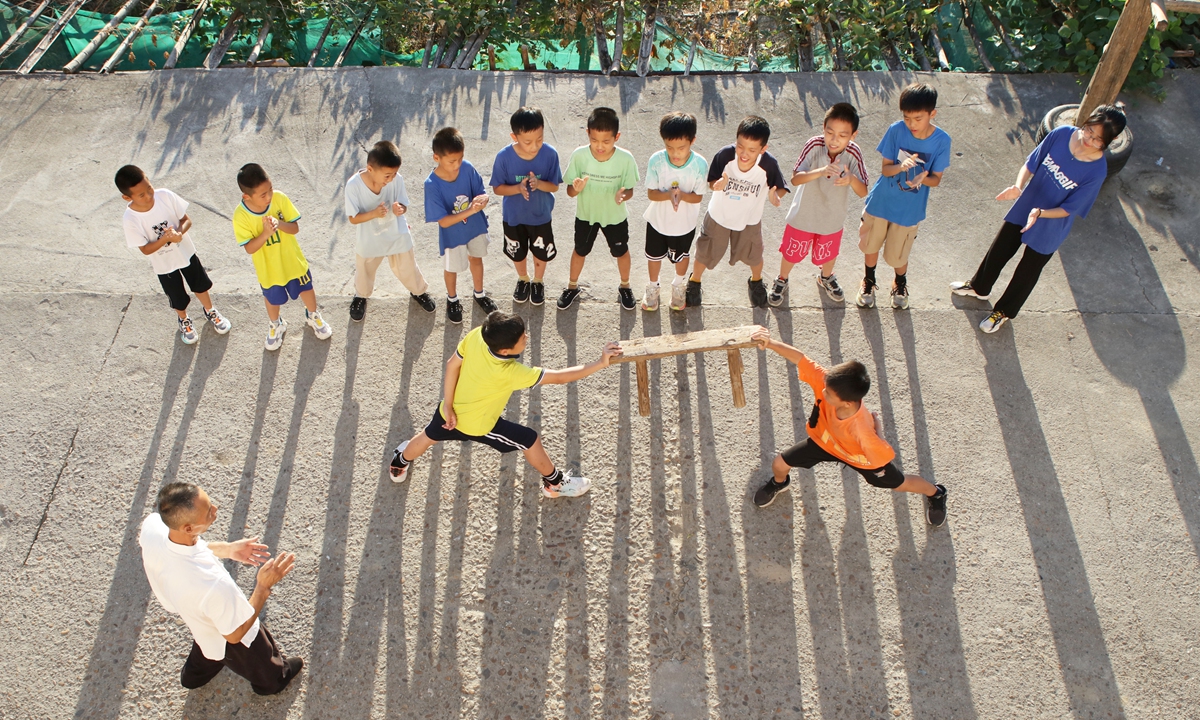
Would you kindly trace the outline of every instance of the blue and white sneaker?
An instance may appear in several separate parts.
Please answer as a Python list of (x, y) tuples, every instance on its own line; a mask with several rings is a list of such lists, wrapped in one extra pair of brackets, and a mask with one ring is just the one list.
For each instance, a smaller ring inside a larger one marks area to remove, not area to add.
[(228, 333), (231, 328), (231, 324), (229, 320), (220, 314), (215, 306), (210, 310), (204, 310), (205, 316), (212, 325), (217, 333), (222, 335)]
[(269, 351), (274, 351), (279, 349), (283, 342), (287, 327), (287, 323), (282, 317), (275, 321), (269, 321), (269, 327), (265, 344), (265, 349)]
[(312, 327), (317, 338), (322, 340), (326, 340), (330, 338), (332, 334), (332, 329), (323, 319), (319, 310), (309, 312), (306, 308), (306, 321), (309, 326)]
[(196, 344), (199, 340), (199, 335), (194, 326), (189, 316), (178, 320), (180, 336), (183, 343), (189, 345)]

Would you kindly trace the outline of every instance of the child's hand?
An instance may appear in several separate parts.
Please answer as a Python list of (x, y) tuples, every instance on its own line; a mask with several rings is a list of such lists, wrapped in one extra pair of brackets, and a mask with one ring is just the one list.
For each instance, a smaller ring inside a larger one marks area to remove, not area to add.
[(488, 203), (489, 199), (486, 193), (473, 197), (471, 204), (471, 209), (475, 212), (482, 211)]
[(833, 180), (833, 185), (837, 187), (846, 186), (851, 185), (851, 178), (848, 173), (844, 173), (840, 176), (836, 176)]
[(385, 203), (381, 202), (374, 211), (373, 211), (376, 217), (381, 219), (387, 217), (389, 211)]
[(601, 361), (603, 367), (607, 367), (611, 365), (611, 360), (613, 357), (621, 355), (623, 352), (619, 342), (613, 341), (606, 344), (603, 350)]
[(623, 187), (618, 190), (618, 191), (615, 197), (615, 202), (619, 205), (625, 202), (626, 198), (625, 194), (627, 190)]
[(913, 168), (918, 164), (923, 164), (923, 161), (916, 155), (909, 155), (898, 165), (903, 172)]
[(175, 228), (168, 228), (160, 237), (160, 239), (165, 240), (167, 244), (181, 242), (182, 236)]
[(587, 183), (591, 176), (582, 176), (584, 177), (577, 178), (572, 182), (572, 186), (574, 190), (577, 195), (582, 192)]
[(773, 206), (778, 207), (781, 205), (781, 199), (785, 191), (781, 188), (775, 188), (770, 191), (768, 196), (770, 201)]
[(760, 350), (766, 350), (771, 342), (771, 338), (769, 330), (762, 326), (758, 326), (756, 330), (752, 333), (751, 338), (758, 346)]
[(907, 181), (906, 183), (910, 188), (915, 189), (919, 188), (930, 173), (925, 170), (914, 177), (913, 181)]
[(727, 173), (722, 173), (722, 176), (716, 181), (712, 185), (712, 190), (719, 192), (723, 191), (727, 185), (728, 181), (728, 177)]
[(398, 202), (394, 202), (392, 206), (392, 211), (396, 216), (400, 216), (405, 214), (407, 210), (406, 206)]
[(845, 175), (846, 170), (843, 166), (836, 162), (830, 162), (822, 171), (827, 179), (839, 178)]
[(1041, 208), (1031, 208), (1025, 226), (1021, 229), (1021, 233), (1024, 233), (1033, 227), (1033, 226), (1041, 215)]
[(453, 430), (457, 424), (457, 418), (456, 414), (451, 407), (443, 403), (446, 407), (443, 413), (444, 421), (443, 428), (447, 430)]
[(679, 187), (673, 187), (670, 194), (673, 210), (677, 212), (682, 199), (682, 192)]
[(267, 215), (263, 220), (263, 225), (264, 235), (271, 236), (278, 230), (278, 220), (273, 216)]
[(1015, 185), (1011, 185), (996, 196), (996, 201), (1009, 201), (1018, 199), (1022, 193), (1021, 188)]

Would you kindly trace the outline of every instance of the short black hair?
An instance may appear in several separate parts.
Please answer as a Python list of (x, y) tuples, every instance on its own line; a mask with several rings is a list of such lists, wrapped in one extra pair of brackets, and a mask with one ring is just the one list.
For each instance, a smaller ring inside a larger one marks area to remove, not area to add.
[(904, 88), (900, 94), (899, 105), (901, 112), (933, 112), (937, 106), (938, 94), (937, 90), (927, 83), (912, 83)]
[(391, 141), (384, 140), (376, 143), (368, 153), (367, 160), (368, 165), (376, 168), (397, 169), (401, 167), (402, 159), (398, 147)]
[(494, 354), (499, 354), (501, 350), (509, 350), (519, 343), (526, 330), (525, 322), (522, 316), (504, 313), (500, 311), (493, 311), (487, 317), (481, 327), (482, 337), (489, 348)]
[(826, 373), (825, 380), (826, 387), (842, 400), (848, 402), (859, 402), (871, 388), (871, 381), (866, 368), (862, 363), (856, 360), (851, 360), (835, 366)]
[(1082, 127), (1095, 126), (1099, 127), (1101, 136), (1106, 148), (1124, 131), (1127, 123), (1126, 116), (1120, 107), (1112, 105), (1102, 105), (1095, 108), (1082, 125)]
[(830, 107), (826, 112), (824, 117), (823, 126), (831, 120), (837, 120), (847, 122), (851, 127), (853, 132), (857, 132), (859, 125), (859, 116), (855, 107), (849, 103), (843, 102), (839, 102)]
[(695, 116), (689, 113), (677, 111), (665, 114), (660, 121), (660, 135), (663, 140), (678, 140), (685, 139), (689, 141), (694, 141), (697, 133), (697, 121)]
[(240, 189), (244, 194), (249, 195), (256, 189), (270, 180), (266, 170), (260, 165), (255, 163), (249, 163), (242, 166), (237, 175), (237, 182)]
[(614, 109), (606, 107), (598, 107), (593, 109), (589, 115), (587, 122), (587, 130), (592, 131), (605, 132), (609, 132), (615, 135), (619, 132), (620, 124), (619, 117)]
[(465, 141), (463, 135), (456, 128), (450, 127), (445, 127), (438, 131), (434, 136), (432, 142), (432, 150), (434, 154), (440, 157), (446, 155), (465, 152)]
[(523, 106), (513, 113), (510, 119), (510, 124), (511, 132), (518, 135), (544, 128), (544, 118), (540, 108), (533, 106)]
[(133, 187), (143, 182), (146, 178), (145, 173), (138, 167), (134, 165), (125, 165), (118, 170), (115, 176), (114, 181), (118, 189), (122, 196), (129, 197)]
[(172, 482), (162, 487), (158, 494), (156, 504), (160, 517), (169, 528), (178, 530), (185, 524), (193, 512), (200, 488), (194, 484), (182, 482)]
[(756, 141), (765, 146), (769, 140), (771, 132), (769, 124), (765, 118), (751, 115), (744, 118), (738, 126), (736, 136)]

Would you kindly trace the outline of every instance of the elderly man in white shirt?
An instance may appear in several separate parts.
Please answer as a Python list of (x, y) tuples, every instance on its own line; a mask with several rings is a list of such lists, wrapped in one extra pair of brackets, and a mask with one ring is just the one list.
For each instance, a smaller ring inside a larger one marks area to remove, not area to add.
[[(184, 688), (194, 689), (205, 685), (225, 667), (249, 680), (255, 693), (268, 696), (283, 691), (304, 666), (301, 657), (285, 657), (259, 617), (273, 586), (294, 569), (294, 555), (285, 552), (272, 560), (266, 546), (253, 537), (233, 542), (205, 542), (200, 536), (216, 519), (217, 506), (203, 490), (192, 484), (175, 482), (162, 487), (157, 497), (157, 511), (143, 521), (139, 540), (148, 581), (162, 607), (183, 617), (195, 640), (179, 677)], [(256, 586), (248, 601), (219, 559), (231, 559), (258, 567)]]

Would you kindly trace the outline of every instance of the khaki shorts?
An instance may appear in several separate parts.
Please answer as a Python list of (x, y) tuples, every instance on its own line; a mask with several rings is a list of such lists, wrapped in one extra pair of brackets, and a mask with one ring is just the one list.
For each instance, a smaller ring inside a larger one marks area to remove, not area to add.
[[(428, 285), (415, 260), (414, 252), (410, 250), (404, 253), (388, 255), (386, 259), (392, 272), (406, 289), (413, 295), (421, 295), (427, 291)], [(376, 273), (385, 258), (381, 257), (365, 258), (356, 254), (355, 293), (358, 297), (365, 298), (371, 297), (375, 284)]]
[(446, 272), (458, 273), (470, 270), (469, 258), (481, 258), (486, 256), (489, 240), (487, 235), (479, 235), (472, 239), (465, 245), (447, 249), (443, 254), (444, 268)]
[(763, 244), (761, 232), (761, 222), (747, 227), (739, 231), (729, 230), (710, 218), (706, 213), (700, 225), (700, 233), (696, 241), (695, 261), (709, 268), (715, 267), (721, 260), (729, 248), (729, 264), (733, 265), (740, 262), (752, 267), (763, 264)]
[(862, 216), (859, 231), (860, 239), (859, 248), (865, 254), (878, 253), (882, 247), (884, 261), (893, 268), (906, 266), (919, 226), (904, 226), (895, 224), (864, 212)]

